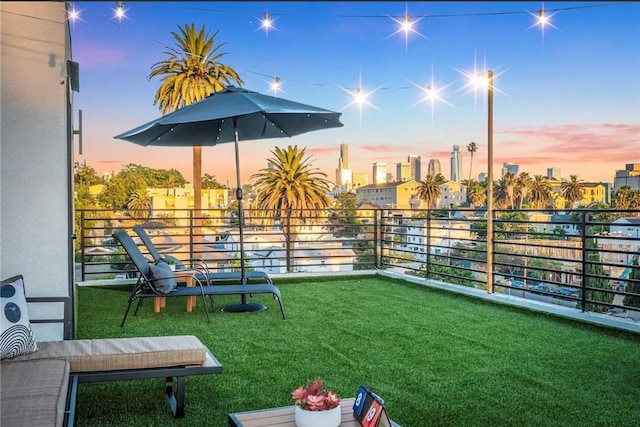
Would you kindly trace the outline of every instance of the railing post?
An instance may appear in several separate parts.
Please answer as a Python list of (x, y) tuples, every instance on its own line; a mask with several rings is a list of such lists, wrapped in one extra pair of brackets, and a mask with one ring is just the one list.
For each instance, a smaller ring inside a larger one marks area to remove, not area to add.
[(195, 210), (192, 209), (188, 210), (189, 218), (189, 259), (195, 259), (194, 248), (194, 211)]
[(582, 312), (587, 311), (587, 296), (586, 292), (587, 278), (588, 258), (587, 235), (587, 231), (588, 213), (583, 211), (581, 219), (582, 249), (582, 258), (581, 291), (581, 302), (582, 307), (581, 308)]
[(431, 247), (430, 243), (431, 237), (431, 207), (427, 211), (427, 230), (426, 237), (427, 241), (426, 260), (425, 279), (429, 279), (431, 271)]
[(291, 213), (289, 210), (288, 214), (286, 232), (286, 272), (288, 273), (292, 273), (291, 258), (291, 222)]
[(85, 265), (86, 265), (85, 261), (85, 250), (84, 246), (85, 242), (84, 238), (85, 234), (85, 211), (81, 209), (80, 214), (80, 231), (79, 235), (80, 243), (79, 247), (80, 251), (81, 273), (81, 280), (84, 281), (85, 279), (85, 274), (86, 270)]
[(379, 263), (381, 270), (383, 267), (383, 261), (385, 246), (385, 242), (386, 236), (385, 238), (386, 224), (384, 210), (380, 210), (380, 224), (379, 229), (380, 235), (379, 242), (380, 248)]
[(373, 213), (374, 213), (373, 217), (374, 223), (373, 222), (374, 228), (373, 232), (374, 242), (374, 265), (377, 270), (380, 270), (381, 266), (380, 259), (380, 227), (379, 216), (381, 211), (375, 208)]

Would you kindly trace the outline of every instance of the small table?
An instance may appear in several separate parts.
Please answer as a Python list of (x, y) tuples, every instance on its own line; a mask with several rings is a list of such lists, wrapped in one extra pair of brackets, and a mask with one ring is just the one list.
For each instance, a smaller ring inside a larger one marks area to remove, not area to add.
[[(294, 416), (294, 406), (267, 409), (234, 413), (228, 415), (228, 423), (229, 427), (295, 427)], [(361, 425), (353, 416), (353, 406), (355, 398), (347, 398), (341, 400), (342, 418), (341, 427), (361, 427)], [(392, 421), (393, 427), (400, 427), (398, 424)]]
[[(187, 271), (179, 270), (175, 272), (175, 276), (178, 282), (185, 282), (186, 287), (191, 287), (195, 286), (194, 275), (194, 271)], [(165, 307), (166, 301), (166, 297), (160, 296), (154, 298), (154, 312), (159, 313), (161, 308)], [(192, 312), (192, 308), (196, 306), (196, 296), (186, 296), (186, 312)]]

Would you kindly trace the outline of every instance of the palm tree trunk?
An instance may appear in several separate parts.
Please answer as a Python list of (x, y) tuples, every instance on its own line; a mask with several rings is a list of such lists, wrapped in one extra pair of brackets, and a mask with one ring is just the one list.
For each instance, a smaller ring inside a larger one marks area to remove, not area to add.
[[(198, 146), (193, 146), (193, 176), (194, 198), (194, 208), (197, 212), (201, 209), (201, 203), (202, 169), (202, 147)], [(195, 213), (199, 214), (199, 212)]]
[(202, 177), (202, 146), (193, 146), (193, 177), (194, 199), (194, 242), (200, 250), (203, 249), (198, 246), (203, 240), (200, 235), (201, 233), (200, 221), (201, 215), (201, 203), (202, 199), (201, 195)]

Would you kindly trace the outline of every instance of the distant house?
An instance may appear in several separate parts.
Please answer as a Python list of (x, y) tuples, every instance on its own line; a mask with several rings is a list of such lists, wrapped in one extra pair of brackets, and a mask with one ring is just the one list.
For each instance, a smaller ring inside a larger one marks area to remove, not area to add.
[(440, 209), (444, 209), (452, 207), (457, 207), (467, 202), (467, 187), (458, 182), (449, 181), (439, 185), (441, 192), (441, 196), (438, 200), (436, 207)]
[(373, 217), (374, 219), (376, 209), (380, 209), (380, 207), (370, 203), (362, 203), (357, 207), (356, 214), (358, 218), (364, 223), (369, 223), (373, 222)]
[[(309, 225), (300, 229), (295, 242), (292, 263), (292, 271), (297, 272), (352, 271), (356, 256), (354, 251), (339, 240), (328, 240), (330, 236), (322, 225)], [(286, 239), (281, 230), (255, 232), (249, 231), (243, 234), (243, 246), (247, 265), (253, 269), (270, 273), (286, 273)], [(240, 256), (240, 245), (237, 230), (223, 236), (216, 236), (213, 240), (209, 235), (205, 238), (212, 246), (215, 251), (204, 254), (206, 262), (215, 264), (209, 266), (225, 272), (235, 268)]]
[[(353, 265), (356, 259), (355, 252), (349, 248), (333, 247), (335, 248), (314, 248), (296, 247), (293, 252), (292, 263), (292, 272), (336, 272), (353, 271)], [(286, 249), (275, 246), (259, 251), (252, 251), (248, 258), (249, 267), (270, 273), (286, 273)]]
[(446, 254), (454, 247), (456, 242), (462, 239), (466, 240), (472, 238), (470, 227), (470, 222), (445, 219), (432, 219), (430, 225), (430, 229), (427, 228), (428, 221), (424, 219), (408, 222), (404, 224), (405, 234), (401, 239), (403, 247), (414, 255), (417, 261), (426, 261), (427, 246), (431, 254)]
[[(628, 252), (632, 254), (640, 255), (640, 218), (634, 217), (622, 217), (612, 222), (609, 227), (609, 233), (604, 237), (599, 237), (598, 242), (599, 246), (605, 249), (609, 249)], [(627, 252), (626, 257), (623, 261), (628, 264), (631, 260)]]
[(409, 209), (411, 197), (415, 195), (418, 183), (413, 180), (402, 182), (397, 182), (377, 184), (373, 184), (362, 186), (356, 189), (356, 198), (363, 203), (367, 203), (378, 206), (385, 209)]
[[(610, 184), (599, 182), (581, 182), (581, 188), (582, 198), (578, 203), (578, 205), (587, 206), (594, 203), (600, 203), (611, 204), (611, 189)], [(562, 195), (563, 190), (562, 185), (567, 180), (561, 180), (551, 179), (549, 181), (554, 197), (554, 208), (561, 209), (567, 207), (568, 202)]]
[(566, 214), (553, 214), (549, 219), (551, 230), (558, 229), (564, 231), (564, 233), (568, 235), (577, 236), (581, 234), (581, 230), (578, 223), (574, 221), (570, 215)]
[[(192, 185), (185, 185), (185, 187), (165, 188), (146, 188), (151, 199), (152, 216), (159, 217), (165, 216), (171, 217), (181, 210), (193, 209), (194, 203), (194, 191)], [(220, 225), (224, 223), (225, 210), (229, 207), (228, 198), (229, 189), (202, 189), (201, 200), (201, 206), (210, 225)], [(177, 213), (185, 217), (177, 220), (178, 224), (185, 226), (189, 225), (190, 220), (186, 213)]]

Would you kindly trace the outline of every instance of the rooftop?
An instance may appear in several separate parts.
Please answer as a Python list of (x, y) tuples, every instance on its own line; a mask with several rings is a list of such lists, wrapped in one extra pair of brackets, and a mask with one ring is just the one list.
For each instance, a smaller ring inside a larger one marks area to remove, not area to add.
[[(127, 289), (110, 287), (80, 287), (78, 293), (78, 338), (196, 334), (212, 351), (225, 367), (222, 375), (192, 378), (188, 382), (185, 420), (189, 425), (226, 426), (228, 413), (293, 404), (289, 394), (306, 380), (320, 377), (343, 398), (352, 397), (360, 384), (365, 384), (384, 398), (392, 419), (404, 426), (441, 425), (556, 425), (568, 426), (605, 425), (615, 419), (616, 425), (633, 425), (640, 410), (640, 389), (630, 374), (636, 371), (640, 341), (637, 334), (483, 300), (420, 285), (390, 276), (354, 276), (337, 278), (310, 277), (275, 281), (281, 289), (288, 319), (281, 320), (275, 301), (267, 297), (254, 297), (269, 307), (267, 311), (249, 314), (215, 313), (207, 324), (200, 305), (191, 313), (185, 313), (182, 298), (172, 298), (158, 315), (148, 303), (122, 328), (118, 327), (126, 305)], [(132, 426), (175, 425), (162, 394), (162, 380), (86, 384), (80, 389), (78, 426), (123, 425)], [(236, 300), (235, 296), (215, 299), (217, 308)]]

